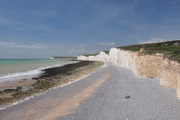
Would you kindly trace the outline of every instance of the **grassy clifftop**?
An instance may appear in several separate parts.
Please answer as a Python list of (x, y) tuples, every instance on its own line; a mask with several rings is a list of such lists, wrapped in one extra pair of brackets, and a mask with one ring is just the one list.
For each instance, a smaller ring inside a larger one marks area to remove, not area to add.
[[(141, 48), (143, 49), (143, 53), (146, 54), (154, 54), (158, 53), (163, 54), (163, 56), (171, 60), (174, 60), (179, 62), (180, 64), (180, 40), (176, 40), (172, 41), (169, 41), (156, 43), (142, 44), (132, 45), (128, 46), (124, 46), (116, 47), (120, 49), (134, 51), (138, 52), (142, 49)], [(98, 54), (96, 54), (86, 54), (83, 56), (94, 56)], [(109, 51), (103, 51), (107, 54), (109, 54)]]
[(146, 54), (152, 54), (159, 53), (164, 55), (164, 57), (165, 57), (172, 60), (178, 61), (180, 64), (180, 40), (175, 40), (173, 41), (162, 42), (156, 43), (144, 44), (140, 44), (136, 45), (126, 46), (118, 47), (118, 48), (126, 50), (135, 51), (140, 51), (141, 48), (143, 48), (143, 52)]

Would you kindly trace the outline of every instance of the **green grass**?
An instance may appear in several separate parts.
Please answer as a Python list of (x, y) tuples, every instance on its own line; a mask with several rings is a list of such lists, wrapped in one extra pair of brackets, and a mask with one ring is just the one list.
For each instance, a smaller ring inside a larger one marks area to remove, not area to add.
[[(135, 51), (135, 52), (139, 52), (141, 48), (145, 48), (144, 49), (143, 53), (146, 54), (154, 54), (159, 53), (164, 55), (164, 57), (169, 58), (167, 59), (178, 61), (180, 64), (180, 45), (173, 45), (177, 42), (180, 42), (180, 40), (176, 40), (172, 41), (162, 42), (157, 43), (143, 44), (134, 45), (126, 46), (116, 47), (118, 48), (126, 50)], [(96, 54), (86, 54), (83, 56), (94, 56), (98, 54)], [(102, 51), (105, 52), (106, 54), (110, 54), (109, 53), (108, 49), (107, 51)]]
[(165, 57), (172, 60), (178, 61), (180, 64), (180, 45), (175, 45), (173, 44), (179, 41), (180, 43), (180, 40), (174, 40), (176, 41), (171, 41), (156, 43), (146, 44), (132, 45), (128, 46), (116, 47), (118, 48), (126, 50), (135, 51), (140, 51), (141, 48), (144, 48), (144, 51), (142, 51), (146, 54), (153, 54), (160, 53), (164, 55), (164, 57)]
[(99, 54), (85, 54), (82, 56), (87, 56), (85, 57), (91, 56), (95, 56)]
[[(84, 54), (83, 56), (89, 57), (90, 56), (95, 56), (99, 54), (100, 53), (95, 53), (97, 54)], [(107, 51), (102, 51), (105, 52), (107, 54), (109, 54), (109, 50), (105, 50)]]
[(105, 51), (102, 52), (105, 52), (107, 54), (109, 54), (109, 50)]

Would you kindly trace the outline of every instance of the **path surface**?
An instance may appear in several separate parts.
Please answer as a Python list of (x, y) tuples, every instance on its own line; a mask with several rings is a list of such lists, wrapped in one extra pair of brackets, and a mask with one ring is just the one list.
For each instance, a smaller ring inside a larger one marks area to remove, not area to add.
[(99, 69), (90, 76), (72, 84), (67, 86), (52, 90), (43, 95), (34, 98), (17, 105), (11, 107), (0, 111), (0, 120), (180, 120), (180, 101), (176, 97), (175, 92), (171, 89), (165, 88), (159, 85), (159, 81), (154, 79), (136, 78), (133, 73), (129, 70), (124, 68), (120, 68), (109, 64), (107, 66)]

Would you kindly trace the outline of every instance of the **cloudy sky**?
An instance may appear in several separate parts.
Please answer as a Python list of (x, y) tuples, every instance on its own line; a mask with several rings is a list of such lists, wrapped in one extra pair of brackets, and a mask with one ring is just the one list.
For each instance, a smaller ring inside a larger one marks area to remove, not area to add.
[(135, 44), (154, 41), (160, 41), (180, 39), (180, 0), (0, 0), (0, 58), (48, 58), (51, 56), (67, 56), (72, 55), (74, 56), (86, 53), (95, 53), (101, 50), (107, 50), (112, 47)]

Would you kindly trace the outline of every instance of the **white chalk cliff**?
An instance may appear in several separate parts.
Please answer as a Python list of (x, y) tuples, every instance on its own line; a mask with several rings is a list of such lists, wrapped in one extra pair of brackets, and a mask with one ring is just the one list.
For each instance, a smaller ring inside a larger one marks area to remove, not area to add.
[(161, 55), (146, 55), (139, 52), (135, 52), (124, 50), (119, 49), (115, 48), (113, 48), (109, 51), (109, 55), (103, 52), (100, 52), (98, 55), (94, 56), (89, 56), (87, 57), (82, 55), (77, 58), (79, 60), (101, 61), (105, 61), (104, 62), (108, 61), (113, 63), (119, 66), (125, 67), (130, 69), (134, 72), (137, 77), (143, 77), (158, 78), (160, 81), (160, 85), (175, 89), (177, 93), (177, 96), (180, 100), (180, 65), (178, 62), (169, 60), (170, 59), (165, 58)]

